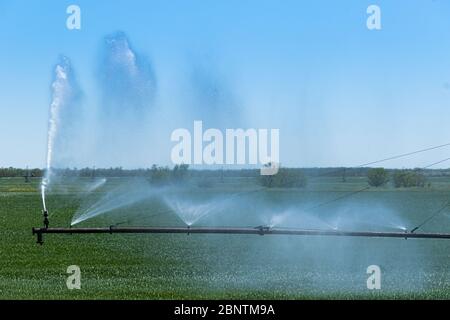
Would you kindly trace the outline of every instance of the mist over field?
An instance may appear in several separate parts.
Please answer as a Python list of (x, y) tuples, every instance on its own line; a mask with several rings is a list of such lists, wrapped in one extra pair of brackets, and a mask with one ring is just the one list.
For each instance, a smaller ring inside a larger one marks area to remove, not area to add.
[[(2, 239), (0, 266), (0, 299), (446, 299), (450, 298), (449, 240), (450, 236), (450, 137), (446, 121), (450, 116), (450, 43), (448, 39), (450, 5), (441, 0), (416, 3), (338, 4), (327, 1), (204, 2), (98, 1), (67, 6), (49, 1), (34, 2), (0, 0), (0, 36), (8, 48), (0, 51), (0, 120), (0, 220)], [(78, 266), (82, 275), (80, 289), (67, 290), (66, 274), (69, 266)]]

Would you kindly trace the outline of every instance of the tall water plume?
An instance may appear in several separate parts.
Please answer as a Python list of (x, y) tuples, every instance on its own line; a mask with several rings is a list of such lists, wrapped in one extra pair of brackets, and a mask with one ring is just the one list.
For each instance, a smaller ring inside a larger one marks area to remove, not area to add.
[(54, 78), (51, 86), (52, 96), (49, 111), (49, 116), (47, 140), (47, 145), (46, 168), (44, 176), (41, 183), (41, 190), (43, 209), (47, 211), (46, 198), (46, 192), (52, 182), (53, 172), (53, 168), (56, 150), (62, 142), (60, 138), (62, 126), (67, 124), (63, 124), (63, 116), (73, 104), (79, 96), (79, 92), (74, 77), (70, 61), (67, 57), (61, 56), (54, 70)]

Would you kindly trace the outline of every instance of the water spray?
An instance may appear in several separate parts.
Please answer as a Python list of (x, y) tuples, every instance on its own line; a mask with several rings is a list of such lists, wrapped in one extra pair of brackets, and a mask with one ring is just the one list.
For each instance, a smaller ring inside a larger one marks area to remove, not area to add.
[(411, 233), (413, 233), (419, 229), (430, 221), (434, 218), (440, 214), (450, 205), (450, 201), (447, 201), (440, 209), (435, 212), (430, 216), (427, 218), (421, 223), (411, 230)]
[(41, 194), (44, 217), (44, 225), (48, 226), (48, 212), (46, 202), (46, 194), (47, 188), (50, 184), (51, 180), (52, 172), (53, 155), (55, 147), (56, 140), (60, 125), (60, 117), (61, 109), (67, 104), (71, 94), (70, 71), (70, 62), (68, 58), (63, 56), (60, 61), (56, 66), (54, 72), (54, 80), (52, 84), (52, 101), (50, 105), (47, 141), (47, 147), (46, 168), (44, 176), (41, 183)]

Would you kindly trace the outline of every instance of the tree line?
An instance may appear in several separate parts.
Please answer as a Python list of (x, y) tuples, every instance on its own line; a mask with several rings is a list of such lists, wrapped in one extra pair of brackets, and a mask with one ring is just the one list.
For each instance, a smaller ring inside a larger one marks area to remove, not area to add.
[[(149, 168), (139, 169), (125, 169), (121, 167), (107, 168), (78, 168), (52, 169), (55, 175), (73, 177), (144, 177), (155, 183), (177, 182), (184, 181), (189, 178), (199, 178), (198, 186), (206, 187), (210, 186), (213, 180), (237, 177), (244, 178), (257, 178), (262, 186), (273, 188), (279, 187), (288, 188), (302, 188), (307, 186), (308, 178), (327, 177), (339, 177), (344, 183), (348, 177), (367, 177), (370, 186), (379, 187), (391, 182), (395, 188), (410, 187), (423, 187), (427, 185), (427, 176), (450, 176), (450, 170), (438, 169), (415, 169), (405, 170), (378, 168), (280, 168), (277, 174), (272, 176), (260, 176), (260, 169), (209, 169), (205, 170), (195, 169), (190, 169), (188, 165), (181, 164), (173, 167), (153, 165)], [(42, 177), (46, 171), (38, 168), (28, 169), (8, 167), (10, 168), (0, 168), (0, 177), (24, 177), (28, 180), (33, 177)]]
[(378, 187), (385, 186), (388, 182), (392, 181), (393, 186), (396, 188), (423, 187), (427, 186), (427, 178), (425, 174), (422, 170), (418, 169), (410, 170), (393, 170), (389, 171), (383, 168), (373, 168), (368, 171), (367, 176), (369, 185), (374, 187)]
[(25, 176), (32, 177), (42, 177), (43, 173), (43, 170), (38, 168), (28, 169), (27, 169), (9, 167), (7, 168), (0, 168), (0, 177), (27, 177)]

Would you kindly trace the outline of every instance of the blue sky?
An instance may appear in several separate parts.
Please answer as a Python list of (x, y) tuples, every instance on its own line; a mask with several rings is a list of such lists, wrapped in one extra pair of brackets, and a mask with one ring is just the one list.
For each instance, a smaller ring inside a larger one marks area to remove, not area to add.
[[(395, 1), (365, 0), (263, 1), (42, 1), (0, 0), (0, 158), (0, 166), (45, 166), (48, 112), (53, 68), (60, 54), (70, 57), (83, 94), (84, 107), (89, 108), (99, 103), (98, 82), (100, 43), (105, 36), (117, 31), (125, 31), (136, 51), (151, 60), (158, 82), (160, 114), (175, 104), (183, 109), (182, 88), (189, 88), (190, 74), (199, 66), (213, 75), (233, 98), (240, 111), (236, 126), (280, 129), (280, 157), (282, 164), (293, 166), (351, 166), (426, 147), (450, 142), (450, 136), (447, 122), (450, 117), (450, 1), (401, 0)], [(450, 148), (384, 164), (389, 167), (421, 167), (450, 156)], [(381, 7), (382, 30), (372, 32), (366, 28), (366, 9), (371, 3)], [(66, 9), (71, 3), (81, 7), (82, 30), (71, 31), (66, 28)], [(149, 163), (167, 163), (171, 147), (170, 136), (165, 131), (157, 144), (164, 156), (148, 159)], [(167, 122), (168, 132), (176, 128), (176, 124)]]

